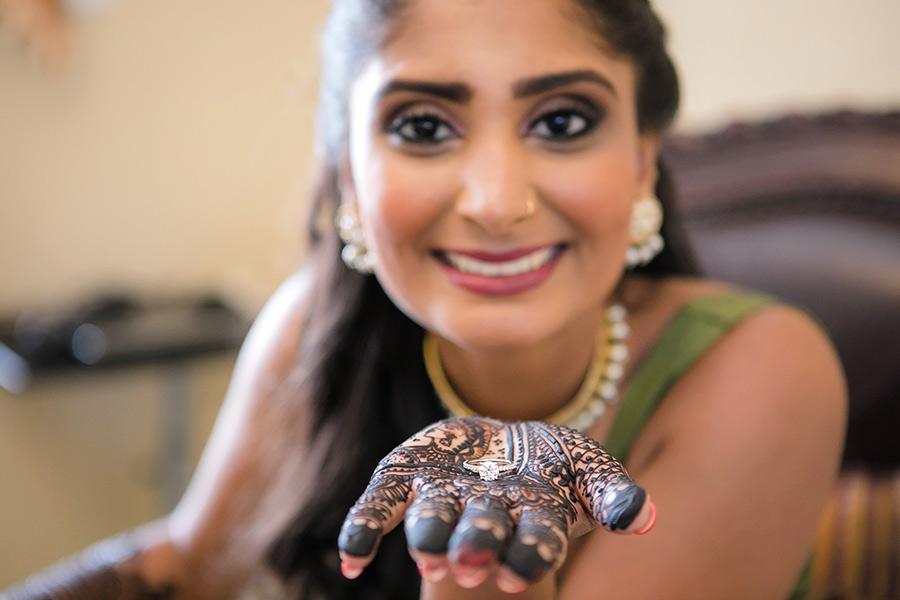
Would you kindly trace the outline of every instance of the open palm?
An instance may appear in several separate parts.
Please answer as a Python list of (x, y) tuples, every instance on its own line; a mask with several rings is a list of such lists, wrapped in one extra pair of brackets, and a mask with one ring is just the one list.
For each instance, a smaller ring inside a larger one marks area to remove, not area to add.
[(525, 582), (534, 582), (564, 561), (568, 540), (600, 525), (609, 530), (644, 533), (651, 526), (656, 512), (643, 489), (628, 477), (622, 465), (593, 440), (570, 428), (542, 422), (506, 422), (480, 417), (451, 418), (432, 424), (406, 440), (379, 463), (367, 488), (346, 517), (338, 543), (348, 576), (356, 576), (372, 559), (382, 536), (404, 520), (408, 545), (415, 560), (448, 562), (455, 567), (480, 570), (475, 583), (481, 583), (494, 563), (504, 565)]

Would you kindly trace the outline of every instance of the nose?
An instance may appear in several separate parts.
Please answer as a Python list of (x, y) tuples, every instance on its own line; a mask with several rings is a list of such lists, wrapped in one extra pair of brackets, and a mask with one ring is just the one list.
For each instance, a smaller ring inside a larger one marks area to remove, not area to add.
[(514, 226), (529, 219), (537, 209), (537, 195), (530, 180), (526, 160), (521, 150), (504, 143), (485, 144), (481, 152), (470, 152), (464, 173), (463, 185), (455, 204), (455, 209), (462, 217), (478, 226), (491, 235), (499, 236), (509, 233)]

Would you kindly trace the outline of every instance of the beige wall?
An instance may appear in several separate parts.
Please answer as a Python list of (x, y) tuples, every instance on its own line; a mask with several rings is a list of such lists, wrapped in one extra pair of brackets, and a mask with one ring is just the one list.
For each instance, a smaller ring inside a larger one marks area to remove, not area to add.
[(292, 265), (296, 257), (301, 212), (299, 198), (304, 197), (311, 156), (311, 111), (315, 98), (316, 42), (314, 35), (327, 3), (291, 0), (119, 0), (100, 13), (83, 17), (75, 23), (75, 55), (68, 71), (49, 78), (5, 37), (0, 49), (0, 309), (80, 297), (104, 285), (151, 292), (226, 288), (257, 302)]
[[(105, 11), (77, 19), (75, 55), (68, 71), (49, 78), (6, 37), (0, 38), (0, 315), (27, 306), (60, 306), (110, 285), (148, 295), (225, 289), (253, 311), (296, 262), (302, 200), (308, 187), (316, 64), (315, 31), (328, 5), (324, 0), (116, 0)], [(107, 373), (103, 378), (44, 381), (21, 397), (0, 394), (0, 587), (91, 540), (159, 514), (165, 508), (156, 474), (164, 443), (160, 424), (166, 401), (167, 372), (149, 368)], [(751, 118), (792, 110), (900, 106), (900, 38), (894, 34), (900, 13), (898, 0), (657, 0), (670, 25), (674, 52), (683, 75), (685, 104), (679, 126), (692, 129), (712, 128), (734, 117)], [(191, 367), (193, 459), (224, 388), (231, 358)]]
[(716, 127), (734, 118), (749, 119), (767, 117), (789, 111), (829, 110), (840, 107), (873, 108), (900, 107), (900, 39), (897, 35), (897, 25), (900, 21), (900, 1), (890, 0), (653, 0), (669, 26), (672, 48), (684, 82), (684, 101), (679, 127), (694, 130)]

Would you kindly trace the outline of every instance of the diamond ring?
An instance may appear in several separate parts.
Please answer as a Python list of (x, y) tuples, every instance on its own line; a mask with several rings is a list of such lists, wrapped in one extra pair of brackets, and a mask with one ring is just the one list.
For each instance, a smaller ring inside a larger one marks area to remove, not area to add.
[(483, 481), (493, 481), (497, 479), (502, 472), (510, 471), (515, 468), (512, 462), (502, 459), (475, 459), (477, 460), (465, 461), (463, 463), (464, 468), (477, 473)]

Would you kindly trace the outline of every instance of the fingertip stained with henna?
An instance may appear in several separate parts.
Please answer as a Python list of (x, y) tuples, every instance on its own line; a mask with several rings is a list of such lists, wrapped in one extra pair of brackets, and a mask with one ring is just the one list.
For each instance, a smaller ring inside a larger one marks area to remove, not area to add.
[(340, 533), (338, 541), (338, 545), (341, 551), (349, 556), (358, 557), (367, 557), (375, 550), (381, 534), (380, 529), (375, 525), (367, 520), (359, 519), (352, 519), (345, 524)]
[(407, 538), (407, 544), (418, 551), (431, 554), (441, 554), (446, 552), (449, 540), (453, 532), (455, 523), (450, 522), (438, 515), (427, 517), (421, 517), (412, 519), (406, 524), (405, 531)]
[(611, 531), (625, 530), (633, 523), (643, 508), (646, 500), (646, 491), (636, 484), (632, 483), (623, 489), (610, 490), (604, 497), (601, 510), (602, 519), (601, 523)]

